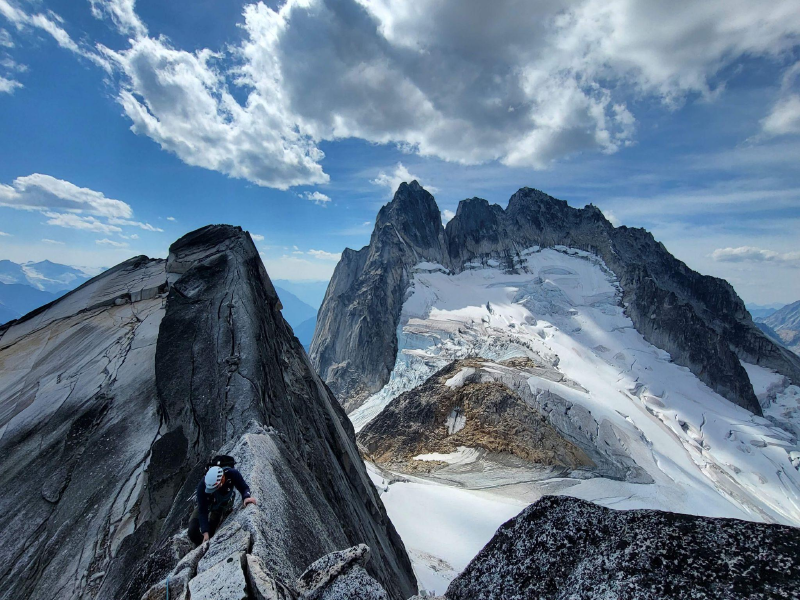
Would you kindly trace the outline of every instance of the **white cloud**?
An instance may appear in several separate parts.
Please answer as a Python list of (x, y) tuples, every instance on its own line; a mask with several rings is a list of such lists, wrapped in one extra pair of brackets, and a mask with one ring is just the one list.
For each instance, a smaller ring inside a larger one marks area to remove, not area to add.
[(64, 242), (46, 238), (42, 238), (42, 242), (49, 244), (56, 245), (65, 245), (65, 243)]
[(800, 134), (800, 94), (793, 92), (794, 85), (800, 75), (800, 62), (797, 62), (785, 72), (782, 80), (781, 91), (778, 99), (768, 115), (761, 122), (763, 134), (767, 137), (779, 136), (789, 134)]
[(92, 13), (95, 18), (101, 19), (106, 16), (110, 17), (120, 32), (124, 34), (128, 34), (138, 37), (147, 35), (147, 29), (135, 13), (135, 0), (90, 0)]
[(106, 238), (102, 239), (96, 240), (96, 244), (110, 246), (116, 248), (126, 248), (130, 245), (124, 242), (117, 242)]
[[(102, 57), (71, 39), (53, 13), (30, 15), (2, 0), (0, 11), (16, 28), (35, 27), (47, 32), (63, 46), (118, 72), (121, 82), (117, 98), (137, 134), (146, 135), (186, 163), (276, 189), (324, 183), (329, 179), (322, 169), (319, 142), (349, 138), (396, 144), (401, 151), (467, 164), (498, 161), (510, 166), (544, 168), (562, 157), (585, 151), (612, 153), (635, 142), (636, 118), (627, 101), (653, 99), (673, 108), (697, 94), (710, 102), (725, 90), (727, 69), (744, 58), (785, 56), (796, 46), (800, 28), (796, 0), (705, 2), (632, 2), (628, 0), (551, 0), (535, 3), (524, 0), (464, 3), (458, 0), (287, 0), (276, 10), (259, 1), (244, 6), (243, 40), (221, 53), (206, 48), (190, 52), (172, 46), (165, 37), (152, 38), (135, 12), (134, 0), (90, 0), (94, 16), (109, 16), (121, 32), (131, 35), (130, 47), (119, 52), (101, 46)], [(796, 103), (787, 91), (764, 122), (765, 132), (795, 131)]]
[(48, 219), (47, 224), (73, 229), (84, 230), (107, 234), (114, 233), (118, 233), (122, 231), (119, 227), (102, 222), (91, 216), (82, 216), (72, 213), (63, 213), (45, 212), (43, 213)]
[(14, 43), (10, 35), (7, 30), (0, 28), (0, 46), (8, 48), (14, 47)]
[(48, 33), (56, 42), (61, 47), (88, 59), (98, 66), (109, 72), (111, 67), (108, 61), (93, 50), (75, 42), (67, 32), (59, 23), (63, 23), (63, 19), (53, 12), (30, 14), (12, 4), (7, 0), (0, 0), (0, 14), (8, 20), (19, 31), (38, 29)]
[(749, 246), (733, 247), (715, 249), (710, 255), (713, 260), (720, 262), (766, 262), (777, 263), (800, 266), (800, 252), (779, 253), (774, 251)]
[(6, 232), (0, 231), (0, 237), (11, 237), (9, 236), (13, 235)]
[(9, 185), (0, 184), (0, 206), (29, 210), (54, 209), (88, 213), (105, 217), (130, 217), (133, 213), (131, 207), (122, 201), (105, 197), (101, 192), (79, 187), (69, 182), (46, 175), (36, 173), (31, 175), (17, 178)]
[(113, 217), (108, 219), (108, 222), (113, 225), (117, 225), (133, 227), (138, 227), (144, 230), (154, 232), (163, 232), (163, 229), (153, 226), (148, 223)]
[(258, 234), (252, 234), (251, 232), (251, 238), (255, 241), (259, 242), (264, 240), (266, 238), (262, 235)]
[(267, 96), (251, 93), (243, 106), (236, 101), (229, 91), (227, 81), (216, 65), (219, 55), (205, 48), (194, 53), (173, 49), (164, 38), (141, 37), (133, 41), (129, 50), (118, 52), (105, 49), (106, 55), (123, 74), (125, 82), (119, 92), (118, 100), (133, 123), (132, 130), (136, 133), (148, 136), (187, 164), (221, 172), (231, 177), (245, 179), (258, 185), (283, 189), (296, 185), (326, 183), (329, 179), (318, 163), (324, 155), (309, 138), (298, 131), (297, 124), (285, 111), (281, 98), (274, 94)]
[(166, 220), (175, 222), (177, 220), (173, 217), (169, 216), (170, 217), (166, 217)]
[(333, 253), (319, 250), (309, 249), (308, 254), (318, 259), (323, 260), (329, 260), (338, 261), (341, 257), (341, 253)]
[(15, 89), (23, 87), (23, 85), (18, 81), (0, 76), (0, 93), (13, 93)]
[(620, 220), (616, 216), (614, 212), (610, 210), (603, 210), (602, 213), (607, 220), (615, 227), (619, 227), (621, 224)]
[(370, 181), (375, 185), (387, 187), (387, 194), (390, 199), (397, 190), (400, 184), (404, 182), (409, 183), (416, 180), (430, 192), (435, 194), (438, 190), (435, 187), (423, 184), (419, 177), (413, 174), (399, 161), (393, 171), (387, 174), (385, 171), (381, 170), (376, 178)]
[(450, 221), (455, 215), (455, 212), (451, 210), (447, 209), (441, 211), (442, 221), (443, 225)]
[(800, 134), (800, 95), (796, 94), (792, 94), (781, 99), (776, 103), (771, 112), (762, 122), (762, 126), (764, 133), (770, 136), (776, 136), (788, 134)]
[(316, 205), (324, 206), (331, 201), (330, 197), (318, 191), (312, 192), (304, 192), (303, 197), (314, 202)]

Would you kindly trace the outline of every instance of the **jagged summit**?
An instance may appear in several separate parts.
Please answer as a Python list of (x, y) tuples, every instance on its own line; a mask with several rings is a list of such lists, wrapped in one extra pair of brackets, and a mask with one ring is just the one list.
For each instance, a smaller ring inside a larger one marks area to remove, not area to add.
[(381, 210), (370, 245), (355, 253), (346, 253), (336, 269), (321, 309), (311, 349), (312, 362), (349, 411), (385, 385), (394, 366), (397, 346), (396, 331), (404, 297), (410, 281), (410, 270), (420, 262), (436, 263), (453, 272), (461, 272), (469, 263), (495, 261), (511, 270), (527, 248), (563, 246), (587, 251), (600, 257), (619, 280), (627, 313), (635, 326), (650, 343), (669, 352), (675, 362), (691, 369), (702, 381), (729, 400), (759, 415), (762, 411), (740, 359), (775, 370), (800, 383), (800, 358), (771, 341), (754, 325), (741, 300), (726, 281), (696, 273), (675, 258), (647, 230), (613, 226), (594, 205), (579, 209), (538, 190), (524, 187), (512, 196), (506, 209), (479, 198), (464, 199), (442, 232), (434, 199), (417, 183), (401, 184), (393, 200)]
[[(136, 257), (109, 270), (47, 307), (3, 328), (0, 339), (0, 453), (4, 457), (0, 483), (0, 538), (0, 599), (110, 598), (136, 600), (175, 566), (174, 536), (184, 528), (192, 506), (192, 495), (210, 455), (230, 448), (259, 497), (260, 507), (235, 511), (233, 518), (254, 543), (245, 550), (281, 581), (293, 582), (315, 559), (364, 542), (374, 551), (366, 571), (384, 586), (392, 598), (408, 598), (416, 589), (410, 562), (360, 459), (351, 425), (338, 403), (315, 373), (297, 339), (281, 315), (278, 298), (249, 235), (236, 226), (214, 225), (189, 233), (171, 246), (167, 261)], [(202, 579), (208, 597), (216, 597), (212, 582)], [(237, 566), (239, 556), (221, 561)]]

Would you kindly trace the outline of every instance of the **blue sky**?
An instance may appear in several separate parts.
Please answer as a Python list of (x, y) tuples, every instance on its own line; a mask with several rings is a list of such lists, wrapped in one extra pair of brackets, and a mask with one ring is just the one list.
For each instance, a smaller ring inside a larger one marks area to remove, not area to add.
[(329, 278), (341, 249), (367, 244), (376, 212), (402, 179), (416, 178), (433, 192), (446, 217), (463, 197), (480, 196), (504, 206), (519, 186), (537, 187), (578, 207), (592, 201), (616, 223), (646, 227), (676, 255), (698, 271), (727, 278), (748, 303), (792, 302), (800, 298), (800, 93), (800, 13), (795, 2), (633, 3), (624, 0), (532, 3), (513, 0), (491, 3), (436, 0), (292, 1), (285, 3), (129, 0), (0, 0), (0, 257), (19, 262), (44, 259), (88, 267), (110, 266), (134, 254), (165, 256), (169, 244), (185, 232), (212, 222), (236, 223), (254, 233), (271, 277), (296, 280)]

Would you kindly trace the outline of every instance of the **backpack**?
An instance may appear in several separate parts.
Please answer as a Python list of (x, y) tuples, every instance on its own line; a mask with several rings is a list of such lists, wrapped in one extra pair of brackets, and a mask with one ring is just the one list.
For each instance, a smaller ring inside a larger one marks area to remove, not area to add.
[(207, 464), (206, 469), (207, 469), (213, 466), (218, 466), (224, 468), (222, 469), (235, 467), (235, 460), (232, 456), (226, 455), (217, 455), (212, 458)]

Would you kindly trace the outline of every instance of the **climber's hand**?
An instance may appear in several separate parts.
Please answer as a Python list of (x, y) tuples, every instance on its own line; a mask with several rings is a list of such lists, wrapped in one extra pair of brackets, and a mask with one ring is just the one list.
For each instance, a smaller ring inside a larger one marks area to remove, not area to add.
[(206, 533), (203, 533), (203, 541), (204, 543), (209, 541), (210, 537), (208, 532), (204, 532)]
[(245, 508), (248, 504), (251, 504), (256, 505), (257, 503), (255, 499), (256, 498), (251, 497), (244, 499), (244, 504)]

